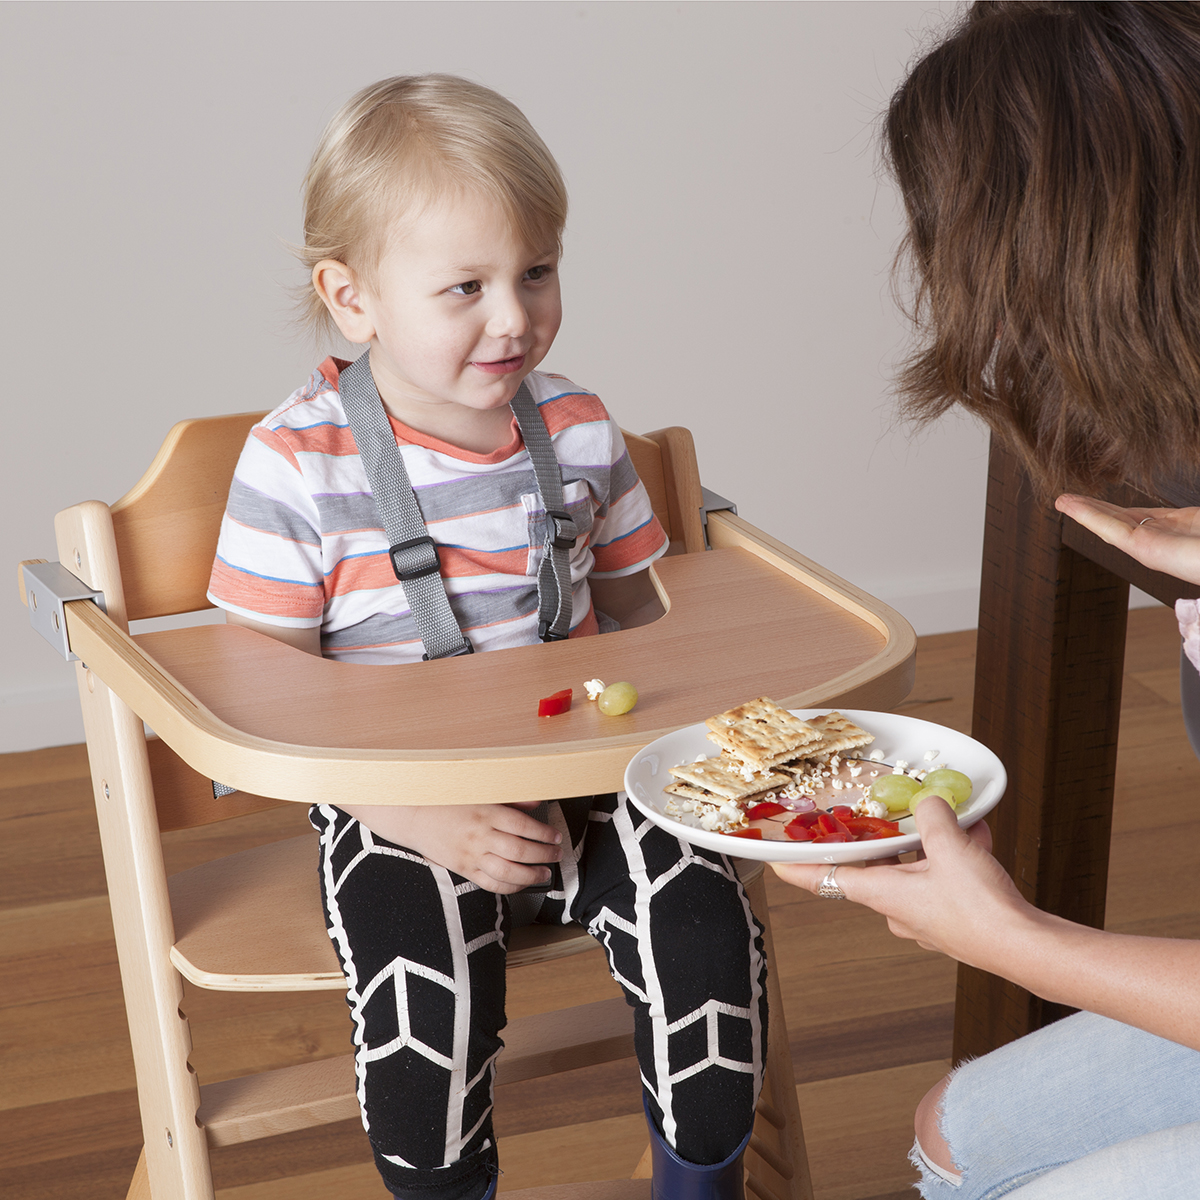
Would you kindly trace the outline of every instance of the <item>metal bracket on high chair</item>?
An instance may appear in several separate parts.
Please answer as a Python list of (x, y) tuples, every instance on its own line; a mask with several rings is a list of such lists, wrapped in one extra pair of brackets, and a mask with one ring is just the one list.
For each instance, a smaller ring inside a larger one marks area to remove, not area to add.
[(57, 562), (21, 563), (23, 586), (32, 626), (68, 661), (77, 660), (79, 656), (71, 651), (66, 626), (65, 603), (77, 600), (92, 600), (106, 612), (103, 593), (90, 587)]
[(701, 520), (704, 528), (705, 549), (712, 549), (708, 537), (708, 513), (719, 511), (729, 511), (737, 516), (737, 504), (701, 485), (702, 501), (700, 507)]

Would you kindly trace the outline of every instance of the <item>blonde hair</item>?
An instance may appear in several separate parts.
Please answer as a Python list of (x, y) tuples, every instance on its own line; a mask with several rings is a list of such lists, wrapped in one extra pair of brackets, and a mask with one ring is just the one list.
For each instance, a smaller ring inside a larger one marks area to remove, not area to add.
[[(304, 181), (304, 244), (295, 253), (310, 271), (322, 259), (334, 259), (350, 266), (364, 286), (371, 287), (397, 217), (412, 216), (447, 192), (480, 195), (498, 205), (523, 241), (534, 248), (552, 242), (559, 251), (567, 214), (567, 193), (557, 162), (518, 107), (490, 89), (455, 76), (432, 74), (388, 78), (364, 88), (342, 107), (323, 132)], [(332, 318), (310, 282), (301, 293), (302, 322), (318, 332), (332, 332)]]

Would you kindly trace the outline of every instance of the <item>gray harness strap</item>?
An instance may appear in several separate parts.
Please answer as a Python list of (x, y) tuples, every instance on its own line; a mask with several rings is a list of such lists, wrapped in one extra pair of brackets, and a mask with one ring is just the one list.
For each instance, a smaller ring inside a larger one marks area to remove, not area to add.
[[(393, 432), (370, 371), (368, 350), (339, 375), (339, 391), (389, 545), (389, 557), (395, 574), (402, 584), (426, 651), (426, 660), (472, 653), (471, 643), (461, 632), (446, 593), (436, 546), (422, 517)], [(564, 640), (569, 634), (572, 606), (569, 554), (577, 539), (577, 528), (565, 510), (561, 474), (548, 431), (524, 381), (511, 404), (537, 479), (547, 516), (543, 558), (538, 577), (539, 636), (543, 641)]]
[(538, 634), (542, 641), (564, 640), (569, 636), (572, 611), (572, 583), (570, 573), (569, 551), (575, 546), (578, 532), (572, 519), (565, 509), (561, 472), (547, 428), (524, 380), (513, 398), (511, 405), (533, 467), (546, 514), (546, 531), (543, 557), (538, 576), (539, 614)]

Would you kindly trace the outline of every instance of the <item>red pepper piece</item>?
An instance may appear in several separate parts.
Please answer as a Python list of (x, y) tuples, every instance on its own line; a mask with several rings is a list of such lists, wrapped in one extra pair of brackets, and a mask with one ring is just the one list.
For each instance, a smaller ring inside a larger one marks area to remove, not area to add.
[(817, 837), (813, 839), (814, 844), (835, 843), (843, 843), (850, 842), (855, 840), (854, 835), (847, 833), (829, 833)]
[(748, 828), (734, 831), (730, 831), (729, 836), (761, 840), (763, 836), (762, 829)]
[(550, 696), (539, 700), (538, 709), (538, 716), (553, 716), (569, 711), (571, 707), (573, 692), (572, 687), (558, 691)]
[(848, 834), (849, 831), (843, 822), (830, 812), (820, 812), (817, 819), (817, 828), (820, 834), (824, 835), (841, 834)]
[(834, 805), (828, 811), (844, 823), (847, 818), (852, 818), (854, 815), (854, 810), (850, 806), (844, 805)]
[(848, 830), (859, 837), (859, 841), (889, 837), (902, 836), (897, 824), (882, 818), (864, 817), (851, 817), (844, 822)]
[(770, 801), (765, 801), (752, 806), (746, 813), (748, 820), (763, 819), (787, 811), (785, 805)]
[(813, 841), (817, 836), (817, 829), (815, 824), (805, 823), (802, 818), (810, 814), (803, 814), (784, 826), (784, 832), (790, 839), (798, 841)]
[(811, 810), (797, 815), (792, 823), (800, 826), (811, 827), (815, 827), (817, 823), (819, 812), (815, 810)]

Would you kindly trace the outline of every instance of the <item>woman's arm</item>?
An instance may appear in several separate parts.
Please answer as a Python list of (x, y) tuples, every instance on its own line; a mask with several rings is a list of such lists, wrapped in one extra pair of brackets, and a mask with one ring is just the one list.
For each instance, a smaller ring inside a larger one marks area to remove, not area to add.
[[(835, 879), (849, 898), (886, 915), (891, 932), (966, 963), (1004, 977), (1046, 999), (1095, 1012), (1200, 1050), (1200, 942), (1119, 935), (1081, 926), (1043, 912), (1028, 904), (990, 853), (990, 836), (982, 821), (969, 831), (961, 830), (948, 804), (932, 799), (919, 806), (916, 816), (926, 858), (911, 864), (840, 867)], [(783, 879), (814, 892), (830, 869), (827, 865), (773, 864)]]

